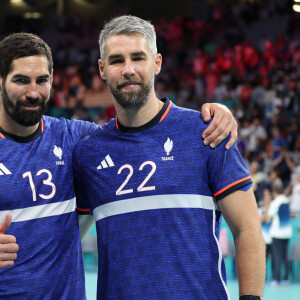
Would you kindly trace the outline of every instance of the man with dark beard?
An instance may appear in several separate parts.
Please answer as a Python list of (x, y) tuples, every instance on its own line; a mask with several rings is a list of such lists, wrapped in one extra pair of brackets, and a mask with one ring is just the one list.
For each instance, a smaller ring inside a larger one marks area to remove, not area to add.
[[(100, 127), (87, 122), (51, 118), (43, 114), (49, 100), (53, 73), (53, 65), (51, 51), (47, 44), (36, 35), (25, 33), (15, 33), (0, 41), (0, 90), (1, 94), (0, 111), (0, 262), (0, 299), (85, 299), (84, 274), (74, 188), (74, 181), (72, 168), (73, 150), (76, 143)], [(217, 136), (217, 142), (225, 136), (220, 133), (220, 128), (226, 128), (225, 135), (232, 129), (233, 136), (236, 136), (236, 127), (231, 114), (221, 106), (209, 105), (203, 109), (208, 118), (211, 109), (215, 116), (207, 138), (212, 142)], [(90, 225), (90, 219), (86, 219), (86, 225)], [(215, 127), (217, 132), (211, 133)]]
[(236, 261), (239, 284), (240, 300), (258, 300), (262, 295), (265, 273), (265, 250), (257, 207), (251, 184), (250, 175), (236, 145), (225, 151), (225, 141), (215, 148), (205, 147), (199, 140), (207, 126), (203, 121), (199, 112), (178, 107), (167, 98), (157, 99), (154, 86), (154, 78), (161, 70), (162, 56), (157, 52), (155, 30), (151, 23), (133, 16), (122, 16), (113, 19), (106, 24), (100, 35), (99, 41), (101, 57), (99, 64), (100, 73), (112, 92), (117, 116), (74, 147), (74, 170), (78, 211), (87, 212), (92, 211), (96, 222), (99, 260), (97, 299), (149, 299), (153, 300), (230, 299), (226, 283), (226, 275), (219, 241), (222, 213), (230, 227), (234, 237), (236, 248)]
[[(85, 122), (51, 118), (43, 115), (50, 97), (50, 91), (53, 78), (53, 65), (51, 51), (45, 42), (33, 34), (21, 33), (9, 36), (0, 42), (0, 88), (1, 92), (0, 113), (0, 143), (1, 147), (0, 160), (0, 222), (4, 219), (0, 227), (0, 268), (9, 267), (0, 271), (0, 299), (35, 299), (39, 298), (56, 299), (85, 299), (85, 285), (82, 255), (72, 171), (72, 153), (75, 143), (94, 131), (98, 126)], [(89, 217), (84, 225), (91, 225)], [(18, 259), (15, 258), (19, 247)]]

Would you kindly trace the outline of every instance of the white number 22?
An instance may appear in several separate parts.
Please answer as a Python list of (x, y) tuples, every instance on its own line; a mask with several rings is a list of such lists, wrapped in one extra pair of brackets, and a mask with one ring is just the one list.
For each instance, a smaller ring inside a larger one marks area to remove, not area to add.
[[(43, 173), (45, 173), (48, 175), (47, 179), (43, 180), (43, 184), (46, 185), (51, 186), (52, 188), (52, 190), (50, 194), (49, 195), (39, 194), (37, 195), (43, 199), (50, 199), (55, 195), (56, 191), (56, 187), (52, 181), (52, 173), (48, 170), (46, 169), (42, 169), (38, 171), (36, 175), (39, 176)], [(28, 171), (22, 175), (24, 179), (27, 177), (28, 177), (30, 188), (31, 188), (33, 201), (36, 201), (37, 199), (36, 187), (35, 186), (32, 175), (30, 171)]]
[[(137, 191), (140, 192), (146, 191), (155, 190), (155, 186), (147, 186), (145, 187), (146, 184), (156, 171), (156, 164), (152, 161), (146, 161), (139, 167), (139, 171), (143, 170), (144, 166), (149, 165), (153, 168), (151, 170), (149, 173), (140, 185), (138, 186)], [(129, 174), (127, 176), (125, 180), (117, 190), (115, 195), (120, 195), (124, 194), (133, 193), (133, 189), (123, 189), (125, 186), (129, 181), (132, 176), (134, 171), (132, 166), (128, 164), (125, 164), (118, 170), (118, 174), (121, 174), (124, 169), (128, 169), (129, 170)]]

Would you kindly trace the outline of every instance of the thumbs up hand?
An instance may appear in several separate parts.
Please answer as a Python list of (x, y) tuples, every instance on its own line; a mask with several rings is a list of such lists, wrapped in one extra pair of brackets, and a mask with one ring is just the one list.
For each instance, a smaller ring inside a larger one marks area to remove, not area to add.
[(12, 214), (8, 212), (5, 217), (4, 221), (0, 224), (0, 269), (14, 265), (14, 261), (17, 257), (17, 253), (19, 249), (19, 247), (14, 236), (5, 234), (6, 230), (8, 229), (11, 224), (12, 220)]

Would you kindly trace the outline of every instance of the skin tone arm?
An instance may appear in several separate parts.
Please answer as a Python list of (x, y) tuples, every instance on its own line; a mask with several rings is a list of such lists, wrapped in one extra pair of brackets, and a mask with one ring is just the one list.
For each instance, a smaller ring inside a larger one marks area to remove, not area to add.
[(265, 245), (261, 230), (261, 224), (253, 191), (252, 188), (247, 191), (236, 191), (219, 201), (219, 205), (226, 221), (232, 232), (234, 239), (236, 251), (236, 262), (239, 285), (239, 295), (256, 295), (262, 297), (265, 278), (265, 272), (266, 268), (265, 263)]
[(204, 121), (207, 122), (213, 117), (212, 121), (206, 130), (204, 131), (202, 136), (204, 140), (204, 144), (209, 145), (213, 148), (216, 146), (230, 134), (232, 135), (229, 140), (225, 146), (227, 150), (233, 145), (237, 138), (238, 133), (237, 132), (237, 123), (229, 109), (225, 105), (214, 103), (207, 103), (202, 106), (201, 111)]
[(17, 257), (17, 253), (19, 249), (19, 248), (16, 242), (16, 238), (14, 236), (5, 234), (6, 231), (10, 225), (12, 221), (12, 217), (11, 213), (7, 213), (4, 220), (0, 225), (0, 269), (14, 265), (14, 261)]
[(80, 229), (81, 241), (83, 240), (90, 231), (94, 225), (95, 224), (94, 217), (90, 215), (78, 215), (79, 225)]

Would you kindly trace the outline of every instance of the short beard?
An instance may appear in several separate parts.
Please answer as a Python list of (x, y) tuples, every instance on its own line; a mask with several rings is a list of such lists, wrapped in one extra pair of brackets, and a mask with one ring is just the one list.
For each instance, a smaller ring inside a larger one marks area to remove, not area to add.
[(31, 126), (35, 125), (40, 121), (42, 116), (45, 112), (47, 108), (47, 101), (49, 99), (45, 99), (42, 102), (37, 99), (27, 98), (27, 102), (30, 102), (30, 104), (39, 104), (40, 106), (38, 110), (34, 111), (30, 111), (22, 110), (22, 107), (24, 103), (23, 101), (17, 101), (15, 105), (10, 98), (5, 87), (4, 82), (2, 84), (3, 88), (1, 94), (3, 106), (6, 112), (10, 117), (12, 119), (17, 123), (20, 125), (28, 127)]
[[(154, 85), (154, 75), (153, 77), (149, 84), (145, 84), (144, 82), (138, 81), (138, 82), (140, 86), (140, 90), (138, 91), (125, 91), (120, 87), (120, 83), (115, 86), (110, 85), (107, 81), (109, 89), (114, 98), (121, 107), (125, 109), (131, 109), (136, 111), (143, 107), (147, 102), (149, 98), (152, 89)], [(124, 83), (137, 82), (136, 80), (132, 79), (128, 79), (128, 80), (121, 82)]]

